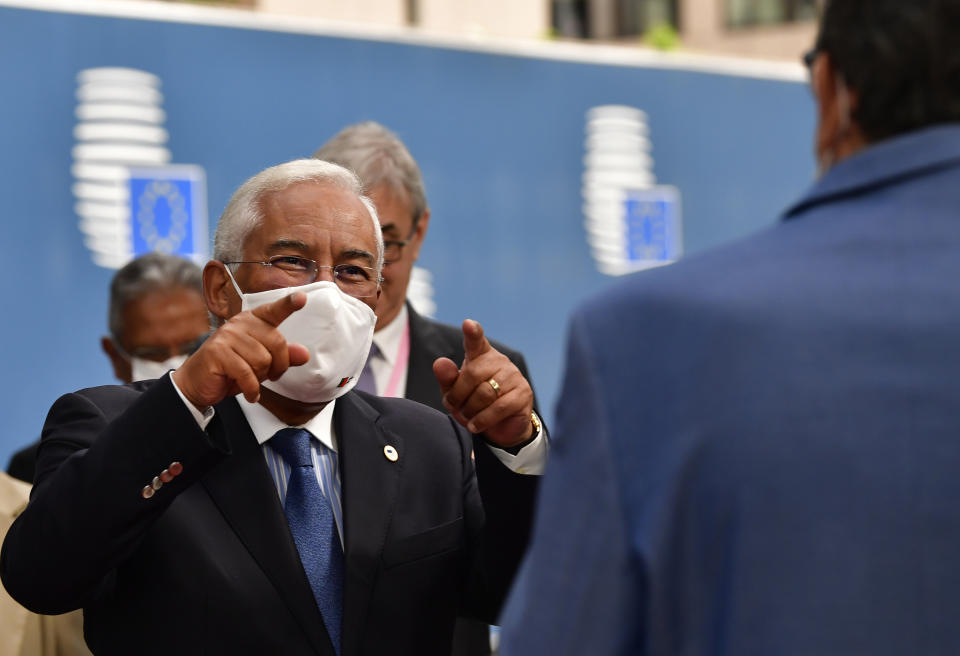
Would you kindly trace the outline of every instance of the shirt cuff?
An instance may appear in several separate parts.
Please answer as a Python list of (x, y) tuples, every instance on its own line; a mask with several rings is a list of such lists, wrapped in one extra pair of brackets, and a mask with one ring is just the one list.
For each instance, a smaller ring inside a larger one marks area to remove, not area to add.
[(544, 471), (549, 450), (549, 443), (546, 428), (542, 427), (538, 435), (515, 455), (503, 449), (497, 448), (489, 444), (486, 445), (498, 459), (508, 468), (515, 473), (527, 475), (541, 475)]
[(207, 426), (214, 416), (215, 412), (214, 408), (210, 406), (203, 412), (197, 409), (185, 396), (173, 380), (172, 375), (169, 375), (170, 381), (173, 387), (197, 423), (201, 430), (205, 430)]

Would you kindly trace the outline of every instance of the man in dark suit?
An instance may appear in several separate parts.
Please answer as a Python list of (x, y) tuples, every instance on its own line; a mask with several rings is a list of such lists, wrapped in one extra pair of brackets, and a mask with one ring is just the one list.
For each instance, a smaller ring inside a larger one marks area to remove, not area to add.
[[(314, 153), (314, 157), (339, 164), (353, 171), (359, 176), (376, 207), (385, 241), (384, 281), (372, 351), (360, 384), (361, 389), (384, 396), (408, 398), (442, 411), (450, 411), (438, 379), (455, 370), (451, 363), (462, 363), (466, 356), (464, 340), (482, 333), (478, 323), (467, 320), (458, 328), (421, 316), (408, 300), (408, 291), (416, 262), (428, 228), (431, 215), (419, 166), (398, 136), (378, 123), (369, 121), (345, 127)], [(500, 358), (504, 378), (509, 376), (514, 393), (500, 401), (518, 409), (515, 413), (530, 415), (532, 425), (539, 426), (540, 420), (535, 410), (535, 398), (523, 355), (497, 342), (491, 342), (492, 351)], [(489, 629), (486, 624), (465, 618), (456, 625), (453, 656), (483, 656), (490, 653)], [(513, 466), (529, 473), (541, 473), (535, 463), (543, 461), (547, 445), (544, 437), (511, 456)]]
[[(509, 414), (485, 428), (486, 441), (472, 438), (449, 417), (406, 400), (380, 398), (351, 390), (367, 356), (384, 252), (374, 209), (351, 172), (323, 161), (299, 160), (265, 170), (236, 191), (217, 228), (214, 259), (204, 268), (204, 294), (208, 308), (221, 325), (177, 371), (154, 382), (86, 390), (60, 398), (48, 416), (33, 498), (4, 541), (0, 572), (9, 593), (31, 610), (50, 614), (84, 606), (86, 638), (95, 654), (163, 653), (246, 654), (447, 654), (458, 609), (488, 620), (495, 617), (525, 545), (537, 478), (510, 471), (501, 452), (530, 440), (530, 427)], [(487, 379), (502, 375), (481, 336), (466, 345), (474, 356), (453, 374), (446, 398), (460, 398), (455, 414), (470, 422), (500, 398)], [(511, 392), (506, 376), (500, 394)]]
[(503, 654), (624, 654), (849, 655), (956, 654), (960, 645), (960, 439), (960, 53), (959, 0), (830, 0), (809, 62), (818, 115), (816, 150), (824, 175), (779, 225), (745, 240), (660, 270), (635, 275), (584, 304), (572, 318), (566, 374), (554, 442), (530, 551), (504, 613)]

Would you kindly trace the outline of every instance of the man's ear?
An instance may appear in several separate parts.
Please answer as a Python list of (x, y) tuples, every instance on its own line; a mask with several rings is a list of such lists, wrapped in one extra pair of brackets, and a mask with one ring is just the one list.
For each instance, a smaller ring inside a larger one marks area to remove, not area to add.
[(830, 55), (824, 52), (820, 52), (814, 61), (811, 71), (811, 86), (817, 106), (817, 113), (821, 128), (832, 132), (833, 126), (836, 121), (837, 87), (837, 74)]
[(413, 236), (408, 246), (411, 250), (414, 262), (419, 258), (419, 252), (428, 228), (430, 217), (430, 211), (427, 207), (421, 214)]
[(841, 158), (862, 144), (862, 136), (852, 118), (858, 104), (858, 98), (855, 92), (851, 90), (835, 66), (828, 52), (820, 52), (815, 60), (811, 73), (811, 85), (817, 106), (818, 125), (817, 130), (817, 152), (818, 158), (829, 149), (840, 150), (836, 155)]
[(111, 362), (115, 377), (119, 380), (125, 383), (131, 382), (132, 376), (131, 363), (121, 354), (112, 338), (104, 335), (101, 339), (101, 345), (102, 349)]
[(235, 290), (223, 263), (212, 259), (205, 266), (203, 270), (203, 292), (204, 300), (210, 313), (220, 320), (224, 321), (240, 311), (241, 302)]

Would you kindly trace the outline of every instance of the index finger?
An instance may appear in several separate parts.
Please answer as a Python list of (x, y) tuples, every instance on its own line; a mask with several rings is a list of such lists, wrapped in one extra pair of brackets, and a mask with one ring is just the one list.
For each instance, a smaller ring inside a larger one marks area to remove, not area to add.
[(262, 320), (275, 327), (277, 326), (291, 314), (300, 309), (306, 304), (306, 294), (302, 292), (296, 292), (273, 302), (254, 308), (251, 313)]
[(478, 322), (471, 319), (465, 319), (462, 325), (464, 351), (466, 359), (474, 359), (491, 349), (489, 341), (485, 338), (483, 328)]

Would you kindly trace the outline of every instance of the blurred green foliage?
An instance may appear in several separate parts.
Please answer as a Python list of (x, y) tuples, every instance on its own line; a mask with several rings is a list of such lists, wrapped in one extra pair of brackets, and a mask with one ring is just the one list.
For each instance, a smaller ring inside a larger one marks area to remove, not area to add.
[(644, 43), (655, 49), (662, 50), (674, 50), (680, 46), (680, 38), (676, 29), (671, 25), (667, 23), (661, 23), (652, 27), (646, 31), (642, 38)]

